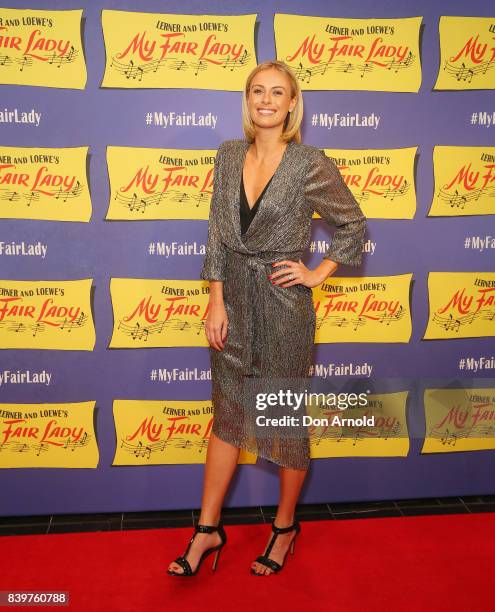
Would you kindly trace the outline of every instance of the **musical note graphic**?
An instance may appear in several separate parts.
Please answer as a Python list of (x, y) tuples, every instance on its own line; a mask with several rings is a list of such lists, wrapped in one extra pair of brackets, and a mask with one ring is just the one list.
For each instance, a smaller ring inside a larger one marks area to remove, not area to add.
[(43, 323), (37, 322), (30, 326), (33, 331), (33, 337), (35, 337), (38, 333), (38, 331), (43, 331), (45, 330), (45, 326)]
[(436, 313), (433, 313), (432, 322), (436, 323), (446, 331), (453, 331), (458, 332), (462, 326), (471, 324), (484, 313), (488, 313), (492, 316), (492, 311), (488, 309), (481, 309), (476, 312), (458, 317), (454, 317), (451, 312), (448, 316), (442, 316)]
[(495, 67), (495, 63), (492, 58), (491, 60), (467, 67), (463, 61), (459, 66), (447, 60), (445, 61), (443, 70), (447, 72), (451, 76), (458, 82), (463, 81), (471, 83), (474, 77), (486, 74), (488, 70), (490, 70)]
[[(126, 64), (113, 57), (110, 62), (110, 68), (123, 75), (128, 79), (133, 79), (142, 82), (143, 76), (151, 72), (156, 73), (159, 69), (164, 68), (182, 72), (191, 70), (196, 77), (200, 71), (204, 71), (216, 68), (216, 64), (210, 64), (204, 60), (194, 61), (187, 61), (179, 57), (168, 57), (144, 62), (138, 65), (134, 63), (132, 59)], [(251, 55), (245, 49), (242, 55), (236, 59), (230, 59), (230, 55), (217, 66), (220, 68), (228, 68), (232, 71), (236, 69), (241, 68), (250, 61)]]
[(39, 203), (42, 196), (65, 202), (78, 197), (82, 195), (85, 186), (80, 183), (80, 181), (77, 181), (74, 187), (64, 192), (61, 187), (57, 190), (43, 190), (42, 194), (38, 191), (21, 192), (4, 189), (0, 189), (0, 200), (4, 200), (12, 202), (18, 202), (22, 197), (29, 208), (33, 201)]
[(31, 66), (33, 62), (32, 58), (24, 55), (22, 59), (18, 58), (16, 58), (16, 62), (20, 65), (20, 69), (21, 73), (26, 65), (29, 67)]
[(405, 181), (397, 188), (393, 187), (388, 187), (382, 190), (374, 188), (372, 190), (368, 190), (362, 191), (354, 196), (360, 205), (363, 201), (367, 201), (370, 197), (370, 194), (374, 196), (380, 197), (392, 201), (397, 197), (402, 197), (406, 195), (410, 189), (411, 185), (407, 180), (403, 180)]
[(371, 318), (365, 315), (353, 316), (331, 315), (324, 317), (316, 317), (316, 327), (319, 329), (327, 325), (334, 327), (352, 327), (354, 332), (363, 325), (370, 324), (371, 322), (386, 323), (387, 325), (398, 322), (406, 315), (406, 311), (402, 305), (401, 305), (393, 315), (382, 313), (376, 317)]
[(168, 202), (183, 203), (193, 202), (197, 208), (203, 204), (207, 204), (211, 198), (211, 194), (205, 192), (188, 194), (183, 191), (173, 189), (148, 196), (140, 197), (135, 191), (132, 196), (128, 196), (119, 191), (116, 191), (113, 199), (120, 203), (131, 212), (139, 212), (144, 213), (149, 206), (159, 206), (164, 205)]
[(134, 328), (130, 333), (130, 335), (134, 340), (139, 339), (144, 339), (144, 341), (147, 341), (149, 333), (149, 331), (147, 327), (141, 328), (138, 321), (136, 324)]
[(246, 48), (240, 57), (236, 59), (230, 59), (230, 55), (223, 61), (222, 66), (224, 68), (228, 68), (232, 71), (237, 67), (245, 65), (249, 60), (250, 56)]
[(203, 439), (200, 441), (196, 441), (195, 444), (200, 447), (199, 448), (198, 452), (201, 453), (202, 453), (203, 449), (206, 449), (208, 446), (208, 441), (207, 439)]
[[(382, 426), (374, 425), (367, 426), (346, 424), (341, 426), (320, 426), (316, 428), (310, 434), (311, 442), (317, 446), (323, 441), (333, 441), (339, 443), (350, 442), (354, 447), (360, 442), (368, 440), (377, 439), (385, 441), (390, 439), (396, 440), (406, 436), (405, 427), (398, 419), (392, 427), (383, 425)], [(331, 424), (333, 416), (337, 413), (324, 410), (321, 413)], [(361, 410), (358, 414), (354, 409), (352, 418), (360, 418), (365, 415)], [(381, 411), (379, 416), (384, 416)]]
[(76, 319), (72, 321), (68, 321), (66, 317), (59, 327), (60, 330), (66, 330), (70, 333), (74, 328), (80, 328), (87, 324), (88, 316), (82, 310), (80, 314)]
[(48, 451), (49, 447), (46, 443), (41, 443), (31, 444), (23, 442), (10, 441), (0, 444), (0, 452), (6, 451), (16, 453), (28, 453), (34, 451), (38, 457), (42, 451), (44, 452)]
[(385, 63), (379, 62), (367, 61), (363, 63), (338, 60), (327, 61), (317, 65), (308, 67), (299, 62), (297, 66), (291, 66), (298, 80), (309, 83), (312, 77), (319, 75), (323, 76), (329, 69), (336, 72), (349, 74), (355, 71), (359, 73), (362, 79), (367, 74), (379, 70), (392, 70), (397, 73), (398, 71), (411, 68), (416, 59), (415, 55), (410, 51), (406, 58), (402, 60), (391, 60)]
[(144, 443), (138, 440), (137, 444), (132, 444), (122, 439), (120, 448), (123, 448), (127, 452), (132, 454), (138, 458), (142, 458), (151, 459), (152, 454), (165, 451), (172, 443), (175, 446), (179, 445), (183, 442), (179, 440), (177, 445), (177, 440), (172, 441), (168, 440), (162, 440), (152, 443)]
[(478, 425), (463, 427), (459, 427), (452, 431), (448, 428), (443, 429), (433, 428), (427, 433), (427, 437), (439, 439), (442, 445), (447, 446), (455, 446), (459, 440), (466, 439), (472, 439), (476, 438), (489, 439), (495, 437), (495, 425), (489, 424), (478, 424)]
[(188, 322), (188, 321), (176, 318), (172, 318), (168, 320), (164, 320), (145, 326), (141, 326), (138, 321), (134, 326), (128, 324), (121, 320), (120, 320), (116, 330), (121, 330), (124, 334), (129, 336), (134, 340), (142, 340), (146, 341), (150, 335), (162, 333), (164, 329), (176, 331), (184, 331), (188, 329), (198, 329), (198, 334), (204, 329), (205, 321), (200, 321)]
[[(46, 324), (42, 322), (31, 322), (27, 323), (10, 321), (6, 322), (5, 321), (1, 323), (7, 323), (7, 332), (22, 333), (28, 330), (31, 330), (34, 338), (37, 334), (46, 330)], [(68, 320), (66, 317), (63, 319), (54, 319), (52, 326), (62, 330), (70, 331), (75, 328), (79, 329), (86, 325), (88, 321), (88, 315), (86, 315), (81, 310), (81, 314), (73, 321)]]
[(34, 445), (32, 449), (36, 451), (36, 455), (39, 456), (41, 452), (47, 452), (49, 448), (50, 447), (46, 444), (42, 442)]
[(0, 56), (0, 66), (7, 66), (12, 64), (12, 60), (9, 56), (5, 55), (4, 56)]
[(39, 192), (35, 192), (31, 191), (30, 194), (25, 196), (27, 200), (27, 205), (29, 208), (33, 199), (38, 200), (40, 196)]
[(485, 188), (475, 189), (460, 195), (456, 188), (453, 192), (444, 190), (443, 188), (439, 190), (437, 197), (452, 208), (464, 209), (467, 203), (477, 202), (481, 196), (491, 197), (495, 197), (495, 187), (483, 187)]
[(32, 322), (28, 323), (8, 321), (7, 332), (22, 333), (30, 329), (33, 333), (33, 337), (39, 333), (45, 331), (45, 324), (40, 322)]
[(65, 449), (69, 449), (73, 452), (77, 449), (81, 448), (88, 445), (89, 441), (92, 437), (85, 431), (80, 440), (72, 440), (69, 436), (62, 448)]
[(40, 61), (46, 64), (45, 65), (55, 66), (59, 68), (63, 65), (75, 62), (80, 52), (73, 47), (75, 46), (71, 46), (68, 52), (61, 55), (56, 55), (56, 53), (46, 54), (41, 54), (37, 53), (36, 56), (28, 55), (24, 55), (21, 57), (16, 57), (12, 58), (8, 55), (0, 56), (0, 66), (10, 66), (14, 63), (18, 65), (20, 72), (24, 72), (24, 68), (32, 68), (36, 59), (38, 66)]

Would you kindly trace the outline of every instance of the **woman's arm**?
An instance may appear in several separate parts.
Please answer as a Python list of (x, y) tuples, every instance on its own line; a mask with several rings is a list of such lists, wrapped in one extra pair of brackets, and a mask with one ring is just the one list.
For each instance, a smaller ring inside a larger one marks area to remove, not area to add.
[(205, 258), (202, 270), (200, 274), (201, 279), (210, 281), (209, 310), (205, 326), (205, 332), (209, 345), (218, 350), (223, 350), (228, 328), (228, 318), (223, 298), (223, 281), (225, 280), (226, 250), (221, 240), (219, 225), (219, 217), (222, 213), (220, 202), (220, 195), (223, 161), (222, 145), (219, 146), (215, 160), (213, 178), (213, 189), (210, 208), (208, 227), (208, 235)]
[(220, 195), (223, 161), (223, 155), (224, 155), (221, 144), (217, 151), (214, 164), (213, 181), (213, 188), (210, 207), (208, 227), (208, 234), (205, 259), (203, 265), (200, 275), (200, 279), (212, 281), (221, 281), (225, 280), (226, 249), (221, 240), (219, 228), (219, 217), (222, 213), (220, 206)]
[(316, 160), (312, 162), (306, 175), (305, 184), (305, 197), (309, 206), (314, 210), (330, 225), (337, 226), (330, 245), (320, 265), (317, 269), (327, 276), (337, 268), (339, 263), (355, 266), (359, 266), (362, 261), (362, 253), (366, 228), (366, 218), (357, 202), (333, 161), (318, 149)]

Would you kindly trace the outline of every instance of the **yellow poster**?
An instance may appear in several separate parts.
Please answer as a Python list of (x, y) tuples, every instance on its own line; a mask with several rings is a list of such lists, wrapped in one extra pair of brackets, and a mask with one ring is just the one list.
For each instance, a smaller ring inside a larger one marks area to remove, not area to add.
[(439, 69), (434, 89), (439, 90), (450, 90), (495, 89), (495, 42), (494, 38), (495, 26), (495, 17), (441, 16), (439, 21), (440, 61)]
[(475, 337), (495, 336), (495, 272), (430, 272), (428, 278), (429, 313), (427, 326), (423, 339), (431, 339), (464, 338)]
[(429, 216), (495, 215), (495, 147), (481, 146), (474, 147), (454, 146), (434, 146), (433, 159), (435, 182), (435, 191)]
[(5, 349), (40, 349), (93, 351), (95, 343), (95, 331), (90, 302), (92, 279), (47, 281), (0, 280), (0, 348)]
[(111, 278), (110, 288), (114, 317), (114, 326), (109, 348), (139, 348), (189, 346), (209, 346), (204, 327), (208, 312), (209, 292), (209, 284), (205, 281), (160, 279)]
[(308, 426), (311, 443), (311, 457), (316, 458), (366, 456), (373, 457), (396, 456), (407, 456), (409, 449), (409, 436), (406, 418), (406, 403), (408, 391), (383, 394), (367, 394), (366, 405), (361, 407), (357, 406), (343, 410), (320, 403), (316, 409), (317, 401), (313, 407), (307, 406), (308, 412), (319, 414), (319, 419)]
[(384, 19), (380, 18), (358, 19), (282, 14), (274, 14), (274, 24), (277, 59), (282, 60), (293, 68), (303, 90), (352, 90), (417, 92), (421, 84), (421, 64), (419, 48), (419, 33), (422, 17)]
[(171, 219), (208, 219), (212, 189), (214, 161), (216, 154), (216, 150), (194, 150), (137, 148), (109, 146), (106, 150), (111, 192), (110, 203), (106, 218), (128, 220)]
[(60, 88), (85, 89), (87, 74), (81, 39), (81, 26), (82, 10), (42, 10), (37, 8), (23, 9), (14, 9), (0, 7), (0, 84), (27, 85)]
[[(363, 212), (367, 218), (400, 219), (413, 219), (416, 209), (416, 197), (414, 177), (414, 163), (417, 147), (397, 149), (374, 149), (360, 150), (338, 149), (324, 149), (325, 154), (335, 162), (345, 182), (360, 205)], [(320, 218), (319, 214), (315, 212), (313, 218)]]
[(409, 342), (412, 330), (409, 296), (412, 273), (393, 276), (367, 277), (331, 277), (312, 290), (316, 316), (316, 324), (315, 343), (354, 342)]
[(94, 426), (95, 401), (73, 403), (44, 403), (22, 404), (0, 403), (0, 468), (26, 468), (41, 467), (64, 468), (97, 468), (99, 455)]
[[(213, 408), (210, 401), (178, 401), (122, 400), (113, 401), (113, 410), (117, 441), (115, 455), (112, 465), (150, 465), (173, 464), (200, 464), (205, 462), (206, 454), (213, 421)], [(256, 456), (241, 449), (238, 464), (256, 463)]]
[(1, 146), (0, 151), (0, 218), (6, 218), (89, 222), (92, 211), (91, 202), (86, 171), (88, 147), (60, 148), (32, 147), (9, 147)]
[(247, 76), (257, 64), (254, 43), (254, 29), (256, 14), (235, 16), (215, 15), (159, 14), (110, 10), (102, 10), (102, 22), (106, 54), (106, 66), (101, 87), (140, 88), (185, 88), (242, 91)]
[(495, 388), (471, 388), (445, 389), (437, 388), (435, 389), (425, 389), (424, 397), (426, 432), (422, 453), (470, 451), (489, 449), (495, 449)]

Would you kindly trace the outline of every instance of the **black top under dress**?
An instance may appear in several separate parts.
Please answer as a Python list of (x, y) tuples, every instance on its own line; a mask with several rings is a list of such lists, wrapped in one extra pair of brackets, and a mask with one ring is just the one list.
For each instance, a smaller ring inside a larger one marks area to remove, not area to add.
[(243, 179), (243, 175), (241, 171), (240, 201), (240, 210), (241, 230), (241, 234), (244, 234), (247, 230), (255, 215), (259, 206), (261, 200), (273, 177), (273, 175), (265, 186), (252, 208), (250, 208), (246, 197)]

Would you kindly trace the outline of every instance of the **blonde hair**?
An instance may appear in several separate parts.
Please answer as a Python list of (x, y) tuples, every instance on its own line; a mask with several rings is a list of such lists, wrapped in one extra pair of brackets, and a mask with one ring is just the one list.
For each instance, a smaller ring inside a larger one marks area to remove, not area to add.
[(293, 111), (289, 112), (284, 124), (284, 128), (281, 137), (283, 141), (288, 142), (293, 140), (300, 144), (301, 138), (300, 127), (303, 115), (303, 99), (299, 83), (294, 73), (290, 67), (282, 61), (276, 60), (271, 60), (257, 65), (248, 76), (245, 85), (242, 98), (242, 123), (243, 129), (246, 139), (250, 142), (254, 141), (256, 129), (251, 119), (247, 103), (247, 99), (252, 80), (258, 72), (271, 68), (274, 68), (287, 75), (291, 85), (290, 98), (297, 98)]

